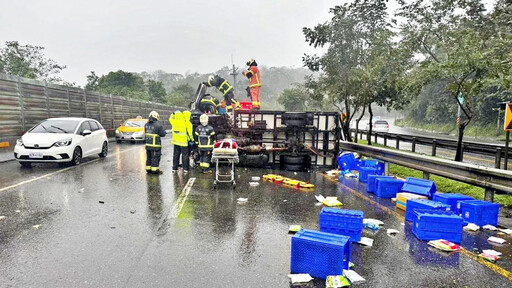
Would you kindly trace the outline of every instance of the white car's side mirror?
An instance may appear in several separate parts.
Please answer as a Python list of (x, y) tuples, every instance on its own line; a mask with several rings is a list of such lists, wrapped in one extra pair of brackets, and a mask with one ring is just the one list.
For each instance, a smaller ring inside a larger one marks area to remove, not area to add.
[(85, 130), (82, 132), (82, 136), (86, 136), (91, 134), (92, 132), (89, 130)]

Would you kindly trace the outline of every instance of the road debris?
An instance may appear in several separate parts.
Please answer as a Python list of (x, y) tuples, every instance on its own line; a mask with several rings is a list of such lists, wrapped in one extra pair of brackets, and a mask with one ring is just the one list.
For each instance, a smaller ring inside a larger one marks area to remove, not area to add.
[(496, 256), (483, 253), (479, 254), (478, 256), (492, 263), (496, 263), (496, 261), (500, 258)]
[(337, 288), (350, 286), (350, 281), (349, 283), (348, 279), (341, 275), (338, 275), (334, 276), (327, 276), (326, 281), (326, 288)]
[(343, 270), (343, 276), (347, 278), (353, 284), (358, 282), (362, 282), (366, 280), (362, 277), (356, 272), (352, 270)]
[(379, 230), (380, 226), (372, 222), (368, 222), (363, 224), (363, 227), (366, 228), (370, 229), (374, 231)]
[(6, 216), (0, 216), (0, 221), (4, 220), (5, 218), (6, 220)]
[(261, 185), (258, 183), (260, 182), (249, 182), (249, 185), (253, 187)]
[(290, 225), (289, 229), (289, 233), (295, 233), (297, 232), (302, 228), (301, 225)]
[(258, 176), (252, 176), (251, 179), (253, 181), (260, 181), (261, 178)]
[(506, 240), (498, 237), (497, 237), (492, 236), (488, 238), (488, 241), (491, 242), (499, 244), (502, 244), (506, 242)]
[(20, 213), (22, 211), (18, 210), (15, 210), (15, 213)]
[(78, 191), (78, 193), (81, 193), (85, 191), (85, 188), (80, 188)]
[(491, 249), (487, 249), (482, 251), (484, 254), (491, 255), (498, 257), (499, 257), (503, 254), (502, 253)]
[(393, 229), (387, 229), (387, 231), (386, 231), (389, 236), (394, 236), (399, 233), (399, 230)]
[(355, 265), (355, 264), (349, 261), (349, 267), (350, 269), (356, 266)]
[(99, 202), (100, 204), (104, 204), (105, 202), (100, 200)]
[(331, 196), (333, 197), (325, 197), (321, 195), (315, 195), (316, 200), (326, 206), (330, 207), (341, 206), (344, 204), (338, 200), (337, 197)]
[(511, 235), (512, 233), (512, 229), (497, 229), (500, 231), (508, 235)]
[(384, 222), (381, 221), (376, 219), (369, 218), (365, 218), (364, 220), (363, 218), (363, 224), (370, 223), (372, 223), (380, 227), (382, 225), (384, 225)]
[(38, 225), (33, 225), (32, 228), (37, 229), (42, 225), (40, 224), (36, 224)]
[(299, 283), (304, 283), (309, 282), (314, 279), (308, 274), (289, 274), (288, 276), (291, 280), (292, 284)]
[(434, 247), (443, 251), (452, 252), (458, 251), (462, 249), (461, 246), (458, 245), (449, 241), (442, 239), (438, 240), (433, 240), (428, 242), (428, 245)]
[(238, 197), (237, 202), (242, 203), (244, 203), (248, 201), (248, 198), (239, 198)]
[(131, 210), (130, 212), (131, 214), (135, 214), (136, 210)]
[(494, 231), (498, 229), (494, 226), (489, 224), (485, 225), (482, 227), (482, 228), (486, 230), (489, 230)]
[(326, 171), (325, 173), (330, 177), (334, 177), (339, 176), (340, 172), (339, 170), (335, 169), (334, 170)]
[(366, 237), (361, 237), (361, 240), (358, 242), (356, 242), (365, 246), (371, 247), (373, 246), (373, 242), (374, 240), (370, 238)]
[(477, 225), (472, 223), (470, 223), (466, 226), (464, 226), (463, 230), (467, 231), (471, 231), (474, 232), (479, 230), (480, 228), (481, 227)]

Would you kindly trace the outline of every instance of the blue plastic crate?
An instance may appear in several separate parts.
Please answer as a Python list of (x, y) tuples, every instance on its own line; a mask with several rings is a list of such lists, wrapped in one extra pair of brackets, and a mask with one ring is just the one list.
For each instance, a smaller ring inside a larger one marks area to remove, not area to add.
[(351, 246), (348, 237), (340, 235), (306, 229), (302, 229), (292, 237), (291, 244), (291, 273), (307, 273), (316, 278), (324, 279), (329, 275), (342, 275), (343, 269), (348, 269), (350, 258)]
[(394, 198), (398, 192), (400, 192), (405, 182), (399, 179), (377, 179), (377, 188), (375, 193), (377, 197), (384, 198)]
[(375, 193), (375, 192), (377, 189), (377, 184), (376, 180), (379, 179), (393, 179), (395, 178), (391, 176), (373, 175), (369, 175), (368, 177), (367, 188), (367, 192), (370, 193)]
[(436, 186), (434, 182), (429, 180), (408, 177), (405, 182), (402, 188), (402, 192), (407, 192), (421, 195), (426, 196), (430, 199), (432, 196), (436, 191)]
[(432, 240), (444, 239), (456, 243), (461, 243), (462, 239), (463, 225), (462, 217), (459, 216), (450, 211), (428, 210), (423, 210), (419, 209), (414, 211), (413, 227), (412, 232), (418, 239), (427, 241)]
[(324, 207), (320, 213), (319, 218), (319, 223), (320, 231), (325, 232), (338, 234), (348, 236), (350, 237), (350, 241), (355, 242), (360, 241), (362, 230), (363, 232), (363, 223), (364, 213), (363, 211), (343, 209)]
[(459, 201), (474, 200), (475, 199), (471, 197), (466, 195), (454, 193), (444, 193), (436, 192), (433, 196), (433, 200), (439, 202), (447, 204), (451, 206), (450, 210), (459, 216), (460, 212), (460, 211), (457, 204)]
[(412, 222), (414, 218), (414, 211), (420, 209), (434, 210), (445, 211), (450, 211), (451, 206), (443, 203), (425, 199), (412, 199), (407, 201), (405, 217), (405, 220), (408, 221)]
[(371, 175), (378, 175), (377, 169), (376, 168), (368, 167), (360, 167), (358, 171), (359, 171), (359, 181), (365, 183), (368, 181), (368, 176)]
[(498, 226), (498, 219), (499, 211), (500, 207), (498, 203), (494, 203), (485, 201), (477, 200), (470, 200), (466, 201), (459, 201), (461, 215), (465, 223), (473, 223), (479, 226), (483, 226), (489, 224), (494, 226)]
[(345, 170), (354, 170), (357, 168), (356, 165), (359, 160), (354, 157), (356, 156), (352, 153), (348, 153), (337, 157), (337, 161), (338, 165), (342, 171)]

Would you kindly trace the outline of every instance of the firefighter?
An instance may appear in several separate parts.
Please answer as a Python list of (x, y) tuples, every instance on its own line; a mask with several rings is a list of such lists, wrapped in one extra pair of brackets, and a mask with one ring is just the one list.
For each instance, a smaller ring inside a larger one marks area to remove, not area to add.
[(189, 165), (189, 153), (188, 144), (187, 125), (184, 120), (183, 115), (180, 111), (176, 111), (176, 112), (172, 114), (169, 120), (172, 127), (172, 142), (174, 150), (173, 155), (173, 161), (172, 174), (177, 172), (181, 155), (183, 165), (183, 169), (184, 173), (188, 173), (190, 168)]
[(144, 128), (145, 132), (145, 145), (147, 157), (146, 162), (146, 171), (149, 173), (162, 174), (159, 168), (159, 164), (161, 156), (161, 137), (165, 137), (166, 133), (162, 125), (159, 121), (160, 117), (156, 111), (152, 111), (149, 115), (149, 121), (146, 123)]
[(216, 114), (217, 108), (219, 105), (219, 101), (214, 97), (209, 94), (205, 94), (207, 95), (204, 95), (200, 102), (199, 110), (203, 112), (203, 113)]
[(212, 126), (208, 125), (208, 115), (203, 113), (200, 117), (200, 123), (201, 125), (197, 127), (195, 132), (196, 140), (200, 153), (200, 166), (203, 173), (211, 173), (210, 166), (211, 158), (211, 154), (213, 149), (213, 145), (215, 132)]
[(239, 102), (234, 98), (233, 88), (229, 82), (223, 78), (217, 75), (210, 75), (208, 78), (208, 82), (203, 82), (203, 84), (209, 87), (216, 87), (219, 92), (223, 93), (224, 99), (228, 104), (228, 110), (232, 108), (232, 104), (233, 106), (234, 104), (237, 109), (241, 107), (240, 106)]
[(261, 82), (260, 72), (254, 59), (250, 59), (246, 64), (248, 67), (248, 71), (241, 73), (249, 79), (249, 85), (246, 89), (251, 99), (252, 103), (252, 108), (259, 110), (260, 108), (260, 100), (259, 96), (260, 92)]

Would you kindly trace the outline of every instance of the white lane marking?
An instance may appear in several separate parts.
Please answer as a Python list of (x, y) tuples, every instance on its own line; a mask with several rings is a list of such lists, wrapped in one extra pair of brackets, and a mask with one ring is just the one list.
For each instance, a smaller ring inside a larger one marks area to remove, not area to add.
[[(102, 158), (98, 158), (98, 159), (93, 160), (83, 163), (82, 163), (78, 166), (73, 166), (61, 169), (54, 172), (50, 173), (37, 177), (17, 183), (6, 187), (0, 188), (0, 193), (32, 182), (48, 177), (67, 171), (72, 169), (102, 160)], [(105, 158), (115, 157), (114, 156), (137, 149), (140, 147), (135, 147), (130, 149), (118, 152), (118, 153), (109, 155)]]
[(194, 183), (196, 178), (190, 178), (186, 184), (182, 192), (179, 196), (175, 204), (171, 210), (169, 215), (167, 219), (176, 219), (180, 213)]

